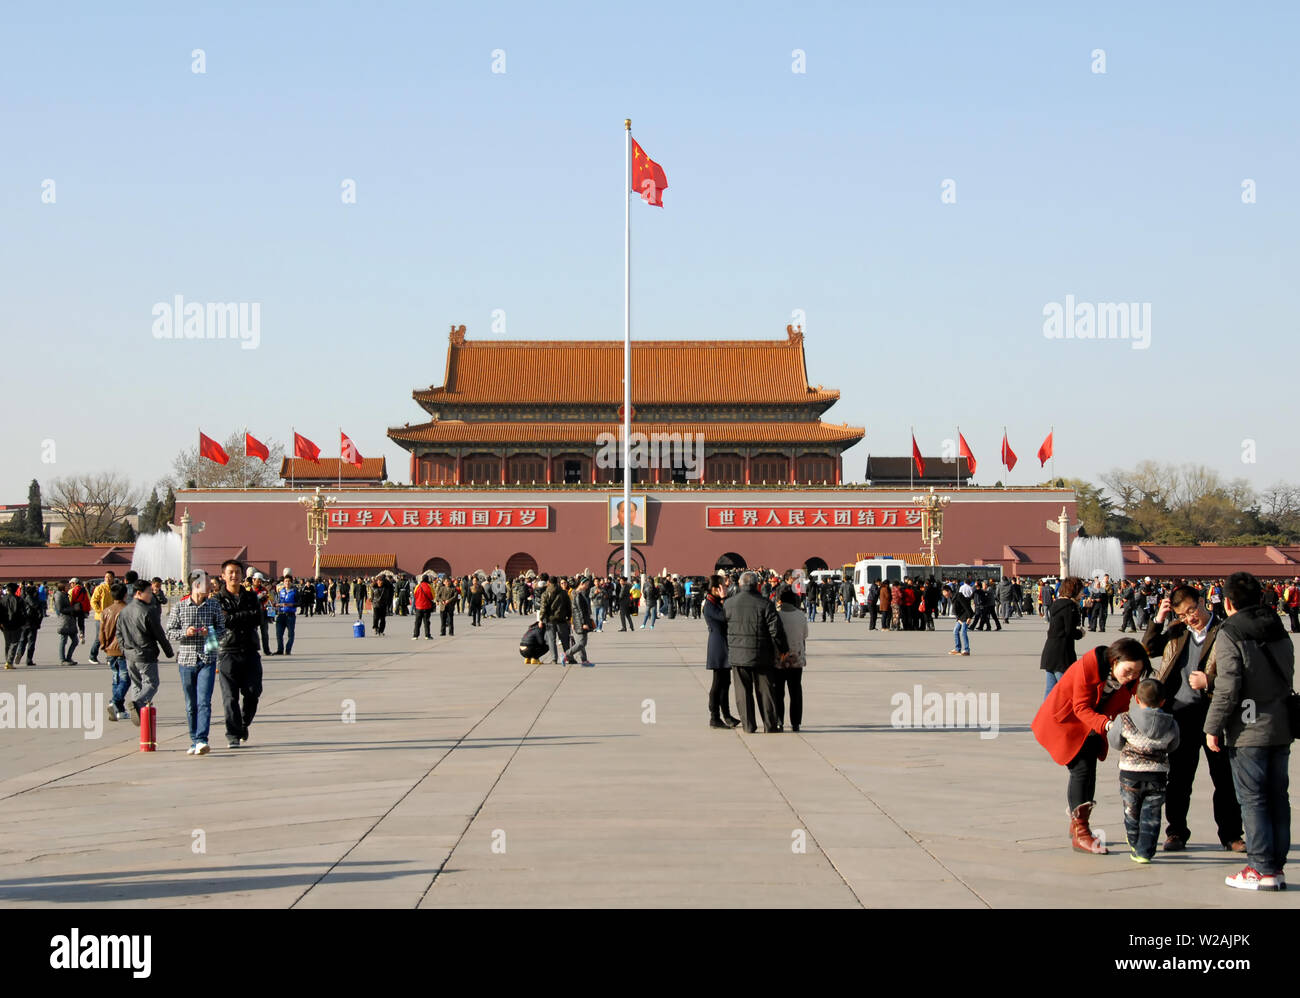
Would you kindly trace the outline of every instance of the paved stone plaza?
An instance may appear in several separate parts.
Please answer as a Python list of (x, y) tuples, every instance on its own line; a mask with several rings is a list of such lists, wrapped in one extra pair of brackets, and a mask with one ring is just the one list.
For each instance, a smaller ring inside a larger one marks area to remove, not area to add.
[[(1190, 850), (1142, 868), (1127, 858), (1114, 755), (1100, 769), (1094, 828), (1104, 830), (1116, 852), (1095, 858), (1068, 849), (1064, 769), (1053, 764), (1028, 731), (1044, 682), (1036, 664), (1044, 633), (1038, 620), (1015, 621), (1001, 634), (973, 634), (971, 658), (949, 657), (950, 635), (868, 632), (864, 621), (813, 624), (803, 732), (747, 735), (707, 728), (704, 623), (679, 617), (630, 635), (608, 627), (590, 641), (596, 669), (524, 666), (517, 650), (521, 617), (473, 628), (461, 617), (455, 638), (410, 641), (410, 618), (390, 617), (389, 637), (353, 640), (349, 617), (302, 619), (293, 656), (266, 658), (264, 698), (247, 748), (226, 749), (217, 691), (209, 757), (189, 757), (175, 664), (163, 664), (157, 753), (138, 752), (138, 729), (128, 721), (105, 725), (99, 740), (68, 730), (0, 730), (0, 900), (4, 906), (439, 907), (473, 906), (1126, 907), (1300, 907), (1300, 891), (1254, 895), (1225, 888), (1222, 878), (1244, 864), (1218, 847), (1209, 810), (1208, 773), (1202, 766), (1192, 804)], [(896, 729), (892, 696), (926, 692), (998, 694), (999, 731)], [(5, 673), (0, 691), (109, 692), (107, 668), (48, 666)], [(53, 628), (43, 628), (37, 661), (54, 661)], [(342, 723), (345, 701), (355, 701), (356, 723)], [(802, 829), (807, 851), (793, 850)]]

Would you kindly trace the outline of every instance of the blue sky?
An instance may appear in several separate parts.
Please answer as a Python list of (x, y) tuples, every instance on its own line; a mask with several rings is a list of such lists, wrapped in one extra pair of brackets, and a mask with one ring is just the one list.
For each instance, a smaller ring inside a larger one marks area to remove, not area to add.
[[(188, 11), (162, 4), (10, 6), (0, 31), (0, 225), (8, 426), (0, 483), (3, 501), (22, 501), (28, 479), (115, 468), (146, 484), (162, 476), (200, 424), (213, 437), (241, 428), (284, 441), (292, 423), (329, 452), (340, 424), (366, 456), (386, 454), (393, 477), (405, 476), (405, 452), (387, 443), (384, 428), (423, 418), (409, 391), (442, 380), (449, 325), (487, 339), (494, 309), (505, 310), (508, 339), (621, 338), (623, 117), (669, 177), (665, 210), (632, 204), (634, 338), (779, 338), (795, 309), (806, 313), (809, 380), (842, 390), (826, 418), (866, 426), (867, 440), (845, 456), (848, 477), (860, 478), (866, 454), (907, 454), (911, 424), (929, 454), (960, 425), (993, 484), (1003, 424), (1021, 460), (1010, 483), (1039, 481), (1034, 449), (1054, 424), (1058, 475), (1089, 477), (1148, 458), (1200, 462), (1257, 486), (1300, 477), (1294, 386), (1298, 247), (1296, 7), (1184, 4), (782, 5), (617, 5), (234, 4)], [(174, 299), (261, 302), (260, 346), (154, 339), (152, 307)], [(1150, 303), (1151, 344), (1045, 338), (1043, 308), (1070, 293), (1077, 301)], [(357, 204), (342, 204), (343, 179), (356, 180)], [(956, 204), (941, 203), (944, 180), (956, 181)], [(42, 441), (55, 441), (57, 462), (42, 464)], [(206, 73), (191, 72), (194, 48), (204, 49)], [(806, 52), (806, 73), (791, 72), (794, 49)], [(1256, 183), (1257, 203), (1242, 204), (1245, 179)], [(1106, 73), (1093, 73), (1093, 49), (1105, 50)], [(55, 181), (55, 203), (41, 203), (44, 180)], [(1255, 441), (1256, 463), (1241, 461), (1246, 439)]]

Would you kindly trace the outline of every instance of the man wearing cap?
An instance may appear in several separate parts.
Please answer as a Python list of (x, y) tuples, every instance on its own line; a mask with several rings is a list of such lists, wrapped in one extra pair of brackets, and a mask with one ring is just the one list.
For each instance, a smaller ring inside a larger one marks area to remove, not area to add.
[(131, 685), (125, 704), (135, 725), (140, 723), (139, 710), (150, 703), (155, 696), (159, 687), (158, 656), (160, 647), (168, 657), (174, 657), (173, 648), (152, 605), (153, 592), (149, 583), (138, 581), (134, 586), (134, 596), (118, 614), (115, 633), (123, 654), (127, 661), (127, 670)]

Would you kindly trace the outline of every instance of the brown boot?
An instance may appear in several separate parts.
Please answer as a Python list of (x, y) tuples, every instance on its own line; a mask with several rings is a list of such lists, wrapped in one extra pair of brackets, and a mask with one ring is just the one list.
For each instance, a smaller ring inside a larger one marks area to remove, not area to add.
[(1077, 807), (1070, 815), (1070, 835), (1072, 842), (1072, 848), (1076, 851), (1094, 854), (1107, 854), (1108, 850), (1099, 840), (1094, 837), (1089, 826), (1089, 819), (1096, 802), (1088, 802)]

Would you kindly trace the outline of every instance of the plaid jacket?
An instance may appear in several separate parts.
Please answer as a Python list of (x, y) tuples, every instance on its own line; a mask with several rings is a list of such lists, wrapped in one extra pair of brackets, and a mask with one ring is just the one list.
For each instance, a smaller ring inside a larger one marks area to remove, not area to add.
[(200, 605), (195, 605), (188, 596), (176, 603), (171, 611), (167, 627), (167, 636), (177, 649), (177, 662), (179, 666), (209, 665), (216, 663), (216, 651), (206, 655), (203, 650), (209, 636), (200, 634), (190, 637), (184, 636), (189, 627), (207, 627), (219, 642), (225, 628), (225, 615), (216, 598), (210, 596)]

